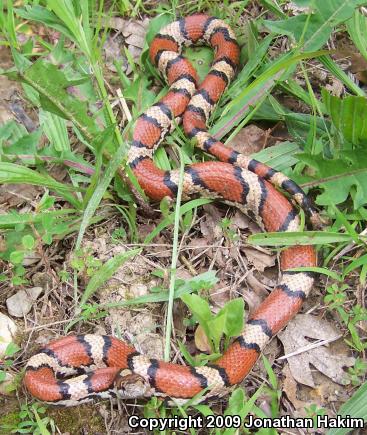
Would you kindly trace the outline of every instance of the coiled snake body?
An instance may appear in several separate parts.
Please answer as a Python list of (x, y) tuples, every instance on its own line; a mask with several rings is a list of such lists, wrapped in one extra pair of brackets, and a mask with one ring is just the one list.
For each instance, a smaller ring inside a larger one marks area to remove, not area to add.
[[(147, 110), (137, 120), (128, 157), (128, 161), (139, 183), (150, 198), (160, 201), (164, 196), (175, 197), (178, 189), (179, 171), (164, 171), (156, 167), (152, 158), (154, 151), (166, 135), (182, 117), (185, 134), (194, 139), (199, 148), (217, 157), (222, 162), (208, 162), (193, 164), (185, 168), (183, 183), (183, 197), (206, 196), (223, 199), (227, 203), (234, 204), (251, 217), (266, 231), (297, 231), (300, 227), (299, 217), (293, 206), (274, 186), (282, 188), (313, 218), (315, 213), (303, 191), (287, 177), (261, 163), (240, 154), (226, 147), (208, 133), (206, 124), (215, 105), (233, 77), (239, 62), (239, 48), (232, 30), (224, 21), (204, 15), (194, 15), (169, 24), (156, 35), (150, 47), (150, 58), (170, 85), (167, 95)], [(50, 343), (30, 359), (26, 367), (24, 382), (30, 393), (41, 400), (59, 405), (72, 406), (97, 398), (116, 397), (141, 397), (160, 396), (181, 404), (206, 389), (196, 402), (225, 395), (248, 374), (266, 344), (298, 311), (313, 286), (314, 279), (311, 273), (286, 271), (291, 268), (316, 266), (316, 253), (312, 246), (293, 246), (282, 251), (280, 258), (281, 278), (279, 283), (248, 320), (244, 331), (215, 363), (202, 367), (191, 367), (159, 361), (140, 354), (131, 346), (111, 336), (89, 335), (69, 336)], [(182, 48), (194, 44), (206, 44), (214, 48), (215, 56), (211, 70), (198, 88), (196, 71), (181, 54)]]

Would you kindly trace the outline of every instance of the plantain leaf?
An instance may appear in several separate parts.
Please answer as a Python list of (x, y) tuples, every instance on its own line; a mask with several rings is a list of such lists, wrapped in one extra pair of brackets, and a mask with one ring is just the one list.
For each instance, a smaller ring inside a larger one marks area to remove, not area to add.
[(39, 93), (41, 106), (45, 110), (65, 119), (72, 121), (88, 140), (92, 140), (99, 130), (94, 120), (88, 113), (88, 103), (77, 99), (68, 92), (68, 88), (89, 79), (87, 76), (77, 80), (68, 80), (64, 73), (54, 65), (43, 60), (44, 59), (40, 59), (22, 72), (7, 71), (1, 73), (13, 79), (20, 81), (29, 85)]
[(367, 119), (366, 115), (367, 111), (367, 98), (360, 96), (350, 96), (343, 98), (333, 96), (324, 89), (322, 91), (322, 97), (328, 113), (330, 114), (334, 127), (343, 135), (346, 140), (354, 145), (367, 145)]

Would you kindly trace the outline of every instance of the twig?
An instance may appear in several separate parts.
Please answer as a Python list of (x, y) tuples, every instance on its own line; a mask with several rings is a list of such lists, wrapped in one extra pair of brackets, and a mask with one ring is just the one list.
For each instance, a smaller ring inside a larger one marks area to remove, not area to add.
[(278, 361), (292, 357), (302, 353), (324, 345), (337, 340), (338, 339), (342, 337), (342, 335), (337, 335), (339, 336), (333, 337), (334, 338), (319, 341), (303, 347), (293, 352), (286, 355), (280, 357), (276, 359)]

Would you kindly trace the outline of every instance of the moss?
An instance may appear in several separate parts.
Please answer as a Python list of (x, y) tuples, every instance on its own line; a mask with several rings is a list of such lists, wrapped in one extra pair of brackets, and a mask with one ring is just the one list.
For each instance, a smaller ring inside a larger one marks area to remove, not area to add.
[(20, 423), (19, 410), (11, 412), (9, 412), (0, 416), (0, 434), (2, 435), (9, 434), (9, 429), (5, 429), (2, 427), (6, 426), (11, 427), (16, 427)]
[(83, 433), (99, 433), (97, 432), (105, 433), (105, 427), (103, 418), (95, 408), (93, 405), (85, 405), (83, 406), (68, 408), (48, 408), (47, 415), (54, 420), (57, 426), (61, 432), (68, 432), (74, 435), (77, 435)]

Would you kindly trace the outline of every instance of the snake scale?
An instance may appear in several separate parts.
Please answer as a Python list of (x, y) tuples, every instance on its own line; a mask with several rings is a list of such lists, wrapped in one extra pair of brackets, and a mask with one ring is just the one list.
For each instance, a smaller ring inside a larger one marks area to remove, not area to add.
[[(142, 188), (152, 200), (158, 201), (165, 197), (175, 197), (178, 190), (179, 170), (163, 171), (153, 163), (153, 153), (169, 131), (182, 121), (185, 134), (195, 141), (196, 146), (220, 160), (193, 164), (185, 167), (183, 181), (183, 199), (201, 196), (221, 199), (236, 206), (254, 220), (265, 231), (297, 231), (301, 228), (298, 213), (290, 202), (277, 188), (283, 189), (308, 213), (312, 221), (316, 214), (304, 192), (286, 176), (259, 162), (228, 148), (208, 133), (207, 122), (217, 102), (234, 76), (239, 63), (239, 47), (232, 29), (222, 20), (204, 15), (193, 15), (174, 22), (161, 29), (150, 45), (150, 59), (169, 84), (169, 91), (160, 101), (149, 108), (137, 119), (128, 156), (128, 162)], [(314, 278), (313, 273), (288, 271), (293, 268), (316, 266), (316, 254), (313, 246), (292, 246), (282, 251), (280, 257), (281, 278), (275, 288), (250, 317), (242, 334), (238, 336), (216, 362), (200, 367), (192, 367), (169, 363), (146, 357), (124, 342), (113, 337), (90, 334), (69, 336), (53, 341), (28, 360), (24, 380), (25, 386), (32, 395), (43, 401), (57, 405), (72, 406), (98, 398), (118, 397), (129, 398), (160, 396), (174, 403), (183, 404), (201, 392), (196, 403), (224, 396), (249, 373), (264, 347), (275, 334), (285, 326), (298, 311), (313, 286)], [(181, 54), (183, 48), (194, 44), (211, 46), (214, 51), (214, 61), (208, 74), (199, 86), (196, 70)]]

